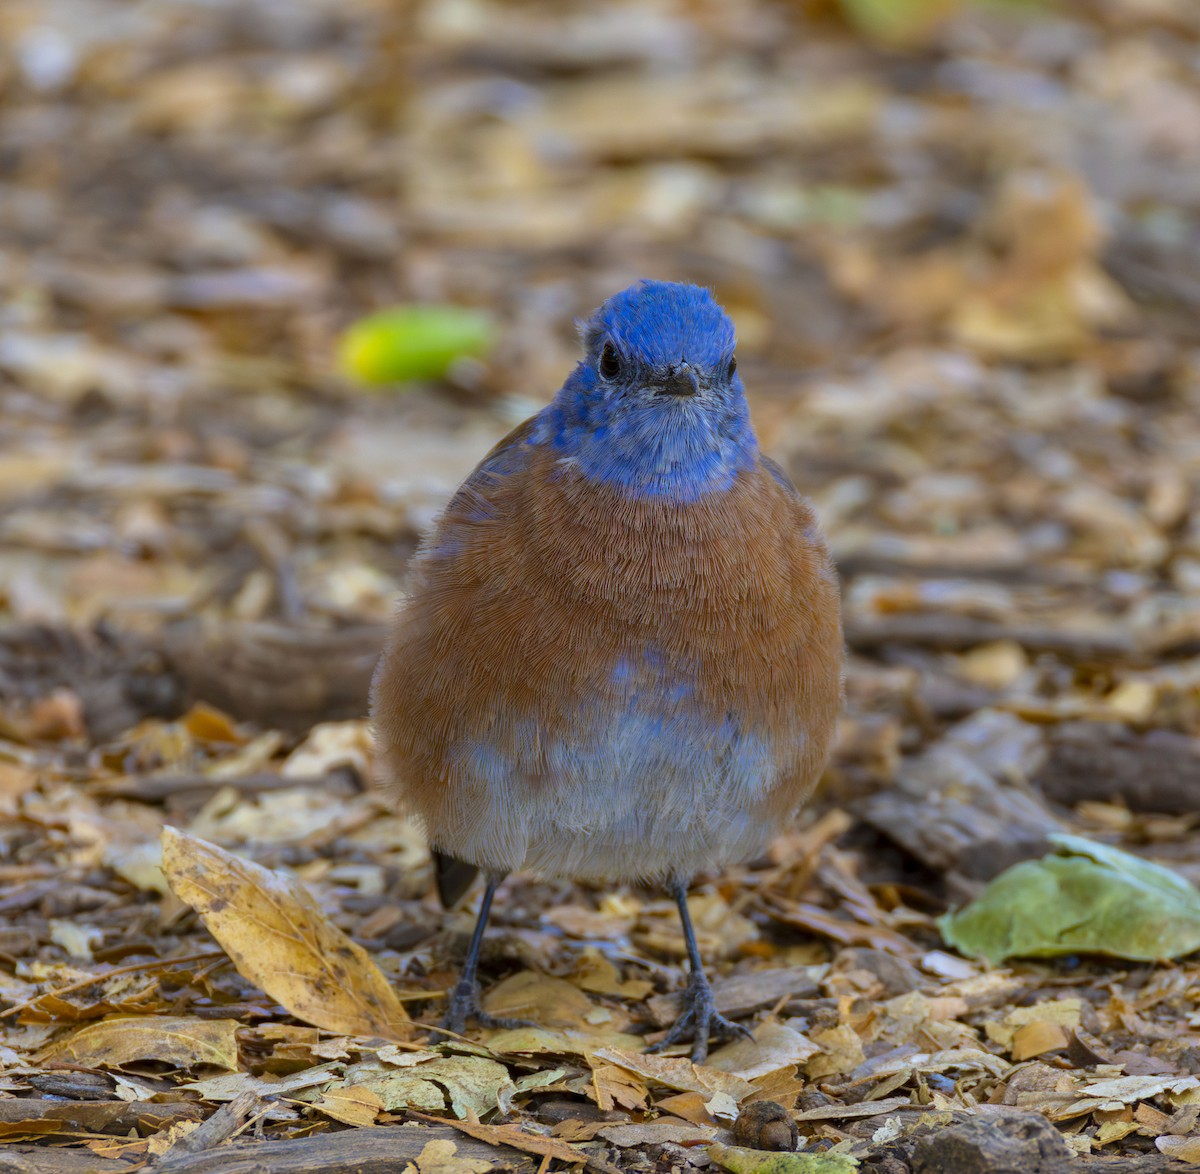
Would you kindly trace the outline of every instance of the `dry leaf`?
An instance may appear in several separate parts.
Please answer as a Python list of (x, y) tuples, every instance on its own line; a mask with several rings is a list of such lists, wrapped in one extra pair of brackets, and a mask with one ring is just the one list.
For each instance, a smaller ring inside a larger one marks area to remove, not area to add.
[(806, 1036), (792, 1028), (769, 1019), (754, 1029), (752, 1039), (738, 1038), (709, 1056), (708, 1065), (751, 1081), (779, 1070), (794, 1072), (797, 1066), (805, 1063), (821, 1051), (820, 1047)]
[(37, 772), (27, 767), (18, 764), (0, 760), (0, 815), (11, 816), (17, 813), (19, 799), (34, 788), (38, 779)]
[[(990, 1040), (1009, 1050), (1014, 1048), (1018, 1031), (1032, 1024), (1057, 1025), (1065, 1030), (1079, 1027), (1082, 1003), (1078, 998), (1063, 999), (1042, 1001), (1027, 1007), (1017, 1007), (1009, 1011), (1001, 1021), (988, 1021), (984, 1023), (985, 1032)], [(1037, 1053), (1029, 1053), (1021, 1057), (1014, 1055), (1014, 1059), (1028, 1059)]]
[(750, 1082), (738, 1076), (705, 1066), (694, 1065), (688, 1059), (637, 1053), (613, 1047), (598, 1049), (596, 1055), (653, 1082), (681, 1091), (700, 1092), (709, 1096), (719, 1092), (727, 1092), (737, 1103), (757, 1090)]
[(180, 1141), (199, 1127), (202, 1123), (198, 1121), (179, 1121), (150, 1137), (147, 1147), (147, 1154), (151, 1157), (160, 1157), (173, 1147)]
[(589, 948), (581, 954), (568, 980), (583, 990), (589, 992), (626, 998), (636, 1001), (644, 1000), (654, 989), (654, 983), (644, 979), (622, 979), (615, 964), (595, 948)]
[(329, 1088), (313, 1106), (316, 1110), (344, 1124), (359, 1127), (373, 1125), (383, 1106), (382, 1099), (374, 1092), (360, 1084)]
[(221, 744), (233, 746), (243, 746), (247, 740), (238, 730), (232, 719), (225, 713), (205, 703), (201, 702), (194, 705), (180, 720), (180, 724), (197, 742), (209, 744)]
[[(477, 1122), (451, 1121), (445, 1122), (438, 1120), (437, 1124), (448, 1124), (469, 1136), (493, 1145), (510, 1147), (539, 1156), (557, 1159), (571, 1165), (577, 1165), (587, 1160), (587, 1155), (560, 1139), (527, 1132), (518, 1124), (488, 1125)], [(412, 1115), (425, 1120), (435, 1120), (418, 1113)]]
[(1200, 1137), (1160, 1136), (1155, 1141), (1156, 1148), (1162, 1153), (1178, 1161), (1194, 1163), (1200, 1163)]
[(195, 909), (241, 973), (303, 1021), (337, 1033), (400, 1039), (410, 1038), (409, 1019), (395, 992), (366, 952), (327, 920), (306, 888), (290, 875), (271, 871), (169, 827), (163, 831), (163, 871), (177, 896)]
[(1200, 1088), (1200, 1078), (1191, 1075), (1183, 1076), (1135, 1076), (1120, 1077), (1092, 1082), (1080, 1090), (1083, 1096), (1129, 1103), (1158, 1096), (1167, 1093), (1181, 1093), (1191, 1089)]
[(1127, 1108), (1116, 1112), (1107, 1112), (1099, 1111), (1094, 1114), (1098, 1126), (1095, 1138), (1096, 1146), (1103, 1146), (1120, 1140), (1139, 1129), (1139, 1123), (1132, 1119), (1133, 1115)]
[(367, 722), (363, 721), (334, 722), (315, 725), (306, 740), (290, 754), (284, 764), (282, 772), (285, 777), (300, 777), (325, 774), (339, 766), (349, 765), (356, 769), (364, 778), (370, 775), (371, 740)]
[(743, 1104), (761, 1100), (771, 1100), (786, 1106), (794, 1105), (800, 1093), (805, 1090), (806, 1084), (796, 1069), (780, 1069), (757, 1078), (752, 1081), (756, 1090)]
[(573, 904), (566, 904), (548, 908), (542, 919), (546, 925), (556, 927), (571, 936), (584, 940), (600, 938), (619, 939), (631, 931), (636, 921), (636, 909), (607, 909), (596, 910)]
[(717, 1124), (706, 1107), (708, 1099), (704, 1094), (692, 1092), (683, 1092), (656, 1101), (655, 1107), (658, 1111), (678, 1117), (694, 1125), (704, 1125), (709, 1126)]
[(233, 1071), (238, 1068), (237, 1021), (230, 1019), (203, 1019), (195, 1017), (144, 1016), (110, 1017), (82, 1028), (44, 1050), (38, 1059), (66, 1061), (91, 1067), (116, 1067), (147, 1060), (156, 1060), (182, 1068), (210, 1065)]
[(1069, 1042), (1068, 1034), (1060, 1024), (1038, 1020), (1021, 1026), (1013, 1035), (1011, 1051), (1013, 1060), (1017, 1062), (1035, 1057), (1048, 1052), (1066, 1048)]
[(592, 1069), (591, 1084), (597, 1106), (604, 1111), (609, 1111), (616, 1105), (626, 1109), (635, 1110), (645, 1108), (648, 1096), (648, 1088), (636, 1075), (614, 1064), (599, 1063)]
[(513, 1089), (512, 1081), (507, 1068), (494, 1060), (475, 1055), (443, 1055), (439, 1053), (418, 1053), (424, 1059), (402, 1067), (394, 1062), (381, 1064), (373, 1060), (350, 1066), (346, 1072), (344, 1086), (367, 1089), (379, 1098), (383, 1109), (390, 1112), (405, 1108), (437, 1112), (449, 1111), (460, 1117), (479, 1117), (495, 1110), (502, 1095)]
[(502, 1116), (513, 1112), (515, 1099), (524, 1093), (545, 1089), (562, 1084), (570, 1074), (567, 1068), (551, 1068), (528, 1073), (518, 1078), (507, 1088), (502, 1087), (497, 1093), (497, 1100)]
[(303, 1070), (278, 1079), (258, 1078), (240, 1072), (184, 1083), (181, 1087), (195, 1093), (205, 1101), (220, 1103), (231, 1101), (244, 1092), (253, 1092), (262, 1099), (276, 1101), (267, 1115), (270, 1120), (292, 1119), (296, 1112), (283, 1104), (282, 1098), (291, 1098), (307, 1090), (331, 1085), (337, 1082), (341, 1066), (330, 1063)]
[(865, 1058), (862, 1040), (849, 1024), (841, 1024), (835, 1027), (810, 1032), (811, 1041), (819, 1046), (821, 1051), (806, 1062), (805, 1072), (811, 1081), (827, 1076), (849, 1073), (862, 1064)]
[(104, 936), (102, 929), (92, 925), (86, 925), (66, 919), (50, 919), (48, 925), (51, 941), (63, 948), (71, 958), (91, 962), (93, 948), (103, 944)]
[(456, 1144), (447, 1138), (429, 1140), (415, 1159), (406, 1164), (403, 1174), (484, 1174), (495, 1167), (487, 1159), (458, 1157)]
[(161, 844), (155, 840), (146, 840), (135, 844), (113, 843), (105, 850), (104, 863), (141, 891), (157, 893), (163, 897), (171, 891), (162, 871), (162, 853)]
[(487, 992), (484, 1005), (487, 1012), (496, 1016), (530, 1019), (542, 1027), (584, 1031), (592, 1030), (590, 1017), (597, 1007), (580, 989), (565, 980), (528, 970), (516, 973), (498, 983)]

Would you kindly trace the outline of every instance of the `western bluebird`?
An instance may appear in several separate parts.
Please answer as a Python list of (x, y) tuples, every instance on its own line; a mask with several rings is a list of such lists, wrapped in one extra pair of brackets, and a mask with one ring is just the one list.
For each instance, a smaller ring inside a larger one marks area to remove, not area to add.
[(584, 327), (585, 356), (547, 407), (501, 440), (460, 487), (414, 561), (412, 593), (396, 617), (372, 684), (372, 713), (385, 785), (423, 824), (436, 857), (442, 900), (454, 903), (481, 869), (488, 883), (460, 982), (452, 993), (445, 1028), (460, 1033), (468, 1018), (499, 1024), (479, 1009), (476, 976), (479, 950), (495, 887), (511, 869), (594, 882), (659, 882), (679, 905), (690, 965), (683, 1012), (659, 1048), (691, 1036), (693, 1060), (703, 1062), (710, 1038), (745, 1032), (717, 1014), (688, 914), (685, 888), (695, 872), (749, 859), (796, 814), (827, 760), (840, 704), (843, 651), (836, 577), (812, 509), (757, 444), (735, 360), (733, 324), (707, 291), (690, 285), (644, 281), (608, 299)]

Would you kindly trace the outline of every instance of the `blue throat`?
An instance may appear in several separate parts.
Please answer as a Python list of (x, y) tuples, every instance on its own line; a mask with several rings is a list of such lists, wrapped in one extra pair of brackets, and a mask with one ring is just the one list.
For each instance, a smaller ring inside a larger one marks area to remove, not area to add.
[(546, 444), (581, 474), (593, 481), (622, 490), (631, 497), (688, 502), (729, 489), (740, 474), (758, 460), (758, 445), (750, 423), (748, 408), (739, 383), (731, 395), (665, 403), (625, 398), (620, 404), (605, 396), (593, 369), (587, 362), (579, 364), (551, 404), (540, 413), (532, 441)]

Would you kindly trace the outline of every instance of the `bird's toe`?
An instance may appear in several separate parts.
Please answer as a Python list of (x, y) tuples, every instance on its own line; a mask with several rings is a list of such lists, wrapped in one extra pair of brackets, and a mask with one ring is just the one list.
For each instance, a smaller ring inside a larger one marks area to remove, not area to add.
[(439, 1028), (434, 1029), (445, 1034), (462, 1035), (470, 1023), (489, 1029), (512, 1029), (537, 1027), (532, 1021), (514, 1017), (497, 1016), (484, 1011), (480, 1004), (480, 990), (477, 983), (460, 981), (451, 993), (448, 1009)]
[(683, 996), (683, 1010), (661, 1041), (646, 1050), (650, 1053), (659, 1053), (686, 1039), (692, 1039), (691, 1059), (693, 1063), (701, 1064), (707, 1059), (710, 1038), (715, 1038), (722, 1041), (735, 1038), (753, 1038), (748, 1028), (717, 1013), (711, 988), (705, 980), (688, 985)]

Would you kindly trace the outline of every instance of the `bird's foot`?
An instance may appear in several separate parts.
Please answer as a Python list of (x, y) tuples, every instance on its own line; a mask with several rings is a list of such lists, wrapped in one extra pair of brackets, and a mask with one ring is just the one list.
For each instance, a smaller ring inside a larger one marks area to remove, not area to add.
[(694, 1064), (703, 1064), (707, 1058), (710, 1037), (725, 1040), (736, 1038), (754, 1039), (751, 1033), (744, 1025), (727, 1019), (717, 1012), (711, 986), (701, 970), (691, 976), (682, 996), (683, 1011), (670, 1028), (665, 1038), (647, 1050), (652, 1053), (660, 1052), (689, 1037), (693, 1040), (691, 1059)]
[(480, 1004), (479, 983), (463, 979), (458, 982), (451, 994), (448, 1009), (440, 1027), (433, 1030), (459, 1035), (463, 1033), (469, 1021), (473, 1021), (483, 1028), (512, 1029), (537, 1026), (530, 1021), (518, 1018), (495, 1016), (483, 1010)]

